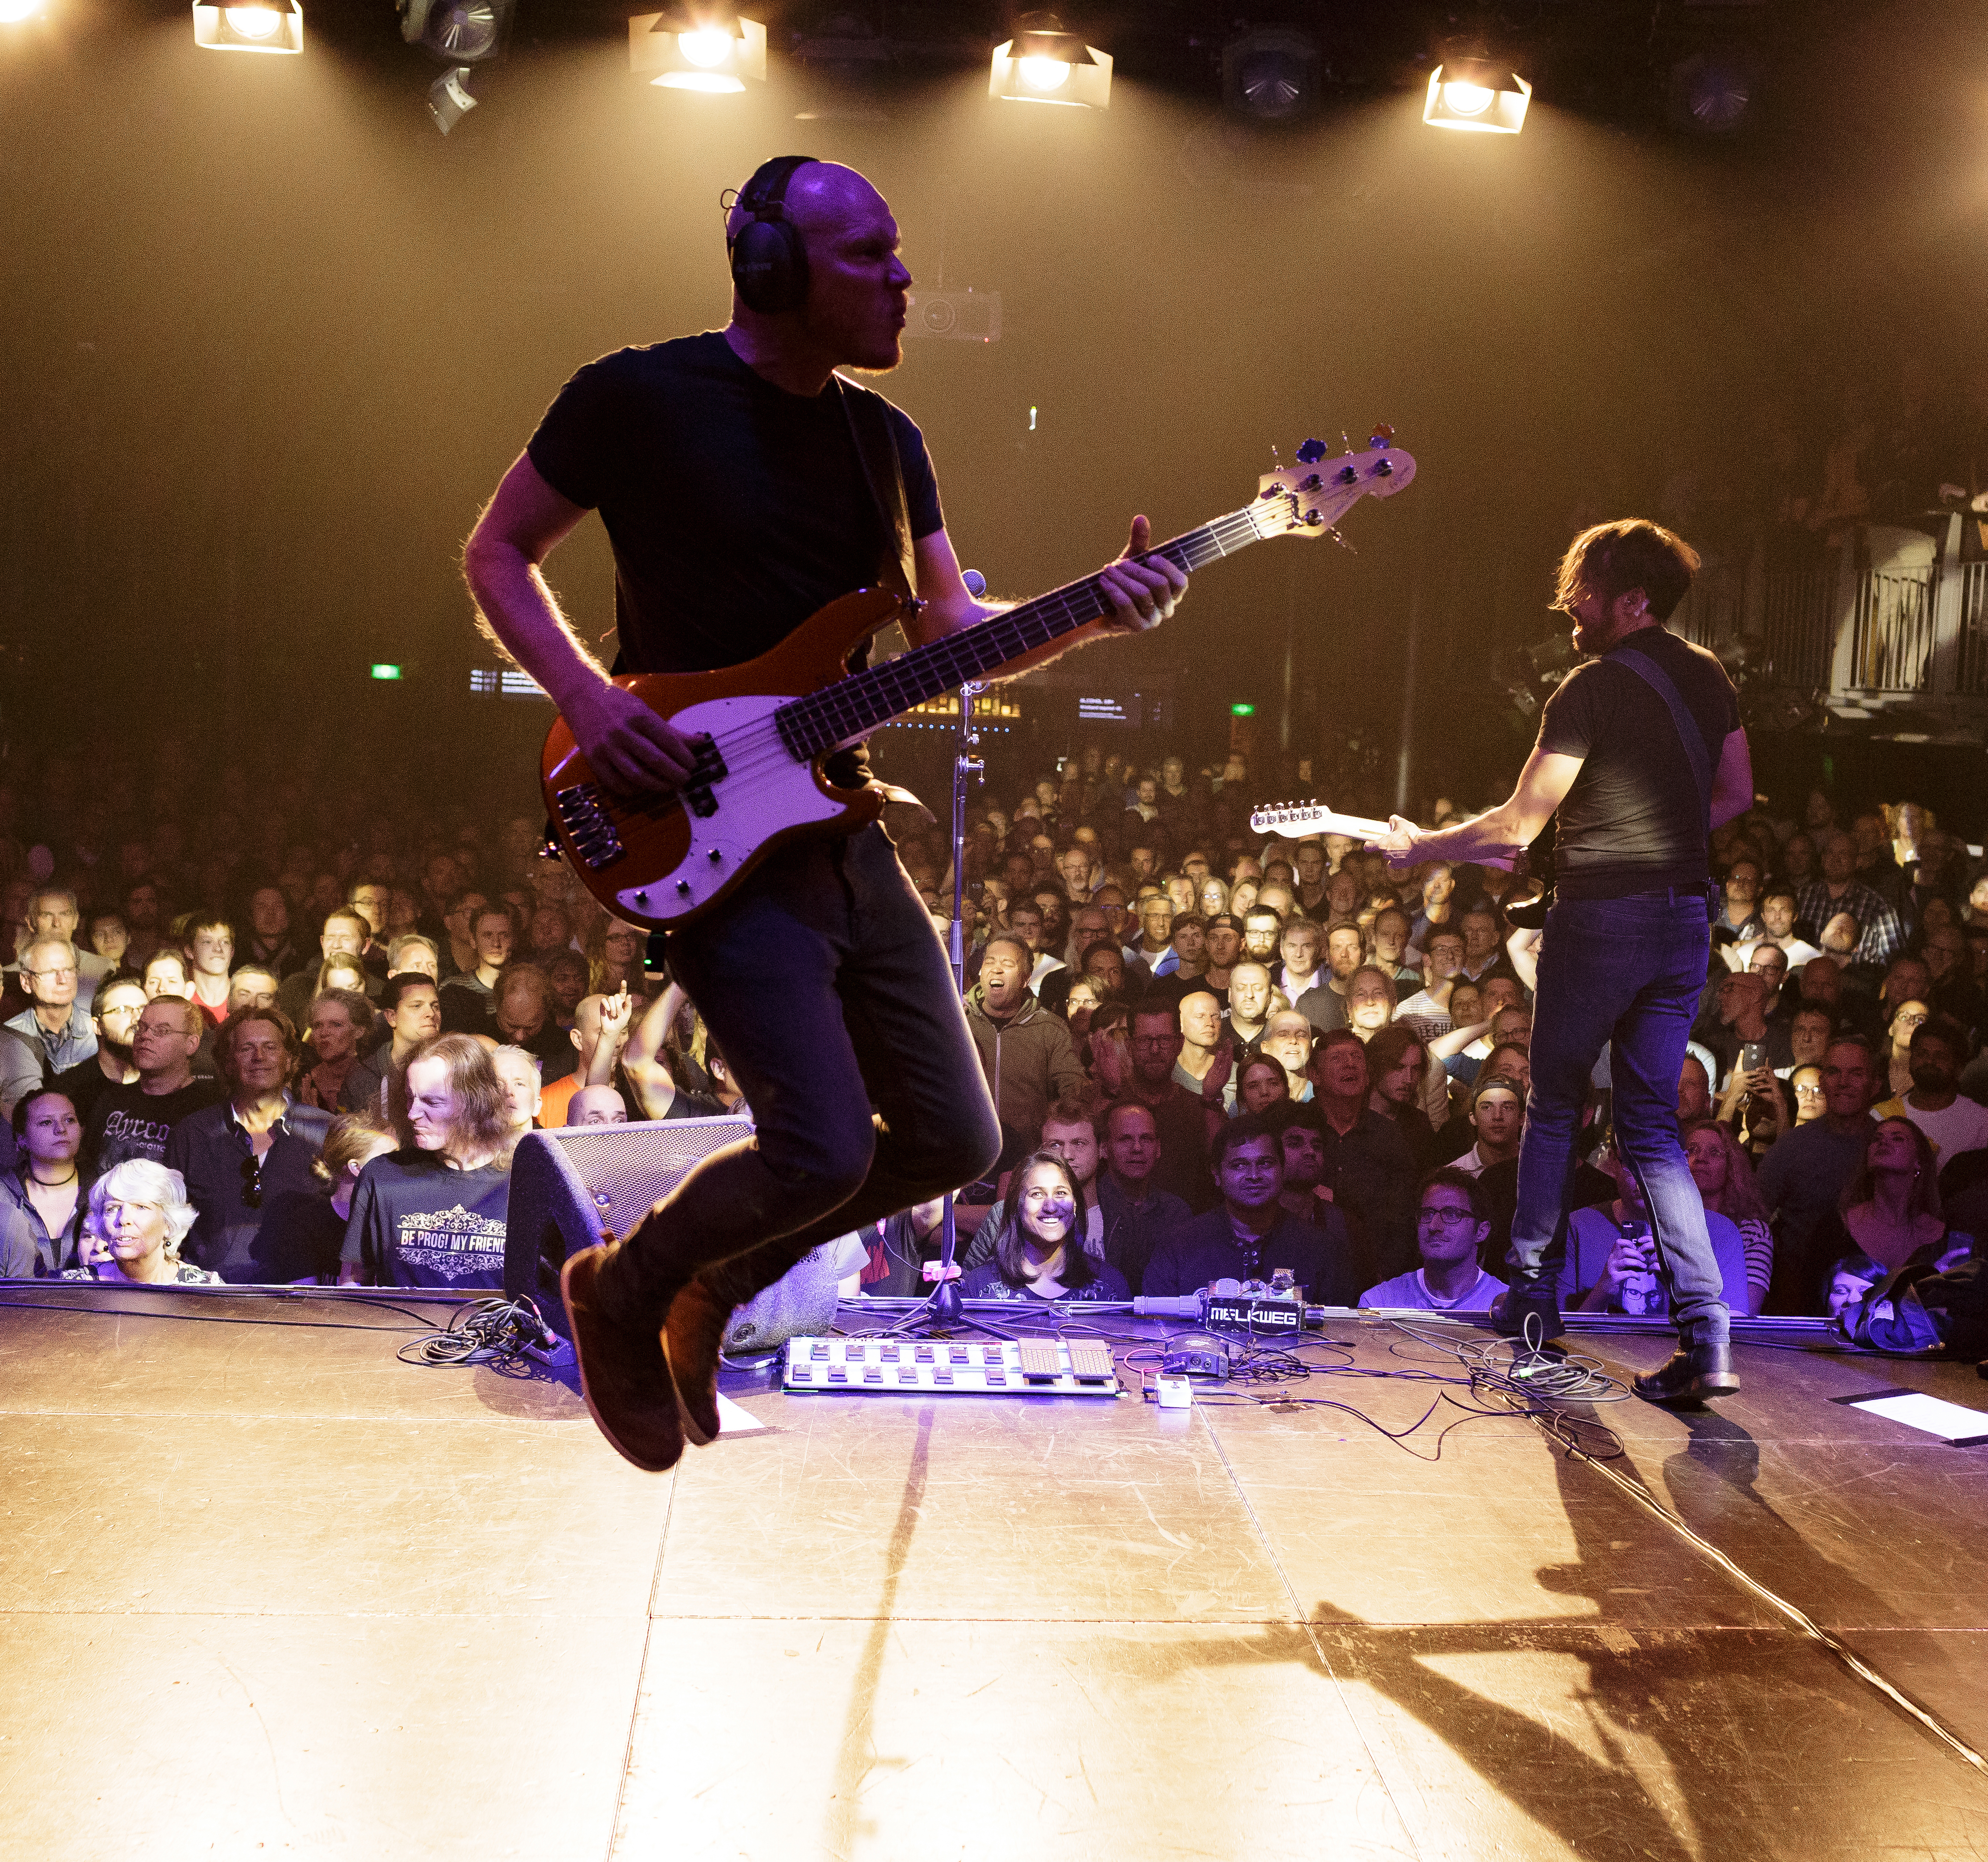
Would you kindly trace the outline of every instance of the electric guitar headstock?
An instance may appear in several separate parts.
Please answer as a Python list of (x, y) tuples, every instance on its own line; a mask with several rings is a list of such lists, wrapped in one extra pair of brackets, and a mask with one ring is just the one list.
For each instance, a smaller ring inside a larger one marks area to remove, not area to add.
[(1364, 843), (1386, 833), (1388, 824), (1385, 821), (1341, 814), (1315, 799), (1300, 802), (1280, 803), (1259, 808), (1253, 813), (1249, 823), (1252, 833), (1296, 840), (1327, 834), (1344, 835)]
[(1257, 501), (1249, 510), (1261, 537), (1286, 534), (1313, 536), (1337, 534), (1337, 523), (1361, 497), (1391, 497), (1413, 480), (1417, 467), (1412, 456), (1392, 445), (1393, 429), (1383, 423), (1373, 428), (1368, 448), (1327, 460), (1326, 444), (1316, 438), (1307, 438), (1297, 449), (1297, 464), (1262, 475)]

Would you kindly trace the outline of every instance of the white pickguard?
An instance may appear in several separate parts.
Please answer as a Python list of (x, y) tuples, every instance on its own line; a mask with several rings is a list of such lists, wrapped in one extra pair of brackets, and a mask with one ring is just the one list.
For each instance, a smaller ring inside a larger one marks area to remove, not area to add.
[(717, 810), (702, 818), (685, 808), (691, 832), (690, 850), (674, 872), (616, 894), (627, 917), (663, 921), (681, 917), (708, 901), (773, 835), (795, 826), (834, 819), (841, 808), (818, 789), (810, 764), (795, 762), (781, 741), (772, 716), (790, 697), (756, 694), (705, 701), (672, 715), (671, 725), (687, 735), (710, 735), (719, 746), (729, 773), (712, 787)]

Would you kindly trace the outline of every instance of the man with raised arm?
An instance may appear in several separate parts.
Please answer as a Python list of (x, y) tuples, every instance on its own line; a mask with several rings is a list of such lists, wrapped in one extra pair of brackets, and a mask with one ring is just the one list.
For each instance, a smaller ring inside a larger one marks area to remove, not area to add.
[(1679, 1334), (1679, 1349), (1662, 1367), (1635, 1382), (1636, 1394), (1659, 1404), (1691, 1404), (1735, 1391), (1723, 1282), (1676, 1129), (1676, 1088), (1710, 952), (1709, 832), (1752, 805), (1751, 760), (1733, 687), (1717, 660), (1662, 626), (1684, 596), (1700, 559), (1680, 538), (1645, 519), (1596, 525), (1575, 538), (1560, 565), (1556, 605), (1573, 617), (1575, 649), (1594, 657), (1571, 672), (1543, 707), (1538, 741), (1508, 801), (1469, 822), (1428, 833), (1395, 816), (1377, 845), (1398, 865), (1513, 858), (1558, 813), (1556, 894), (1539, 953), (1530, 1092), (1510, 1256), (1514, 1282), (1492, 1306), (1494, 1323), (1516, 1336), (1531, 1319), (1546, 1337), (1560, 1330), (1554, 1279), (1564, 1252), (1576, 1134), (1595, 1059), (1610, 1044), (1616, 1137), (1652, 1210), (1661, 1277)]
[[(617, 353), (586, 366), (566, 385), (478, 521), (465, 552), (467, 580), (488, 627), (554, 700), (597, 781), (625, 797), (664, 798), (690, 777), (699, 746), (607, 674), (560, 612), (541, 566), (590, 508), (600, 510), (615, 557), (620, 671), (690, 673), (735, 665), (777, 648), (820, 607), (857, 587), (891, 580), (907, 528), (919, 606), (906, 625), (915, 647), (992, 616), (969, 594), (946, 531), (925, 441), (907, 416), (835, 372), (896, 367), (911, 282), (888, 204), (863, 176), (835, 164), (789, 156), (766, 164), (748, 181), (726, 221), (735, 295), (726, 329)], [(942, 946), (881, 826), (840, 839), (803, 836), (786, 844), (718, 906), (670, 934), (668, 955), (755, 1112), (756, 1133), (699, 1164), (625, 1240), (573, 1257), (564, 1276), (586, 1400), (610, 1442), (637, 1466), (661, 1471), (681, 1457), (685, 1419), (698, 1441), (715, 1436), (717, 1350), (732, 1308), (777, 1279), (816, 1245), (975, 1179), (999, 1151), (997, 1124)], [(1124, 554), (1097, 578), (1107, 612), (1063, 643), (1145, 629), (1169, 614), (1186, 586), (1184, 571), (1154, 553), (1140, 517)], [(860, 745), (830, 759), (835, 779), (859, 785), (867, 774)], [(865, 462), (874, 453), (893, 468), (875, 484)]]

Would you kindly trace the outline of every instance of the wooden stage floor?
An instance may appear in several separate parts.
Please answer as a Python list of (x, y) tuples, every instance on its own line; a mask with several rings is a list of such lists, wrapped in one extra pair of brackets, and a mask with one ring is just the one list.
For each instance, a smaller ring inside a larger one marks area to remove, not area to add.
[[(137, 1317), (66, 1309), (82, 1294), (12, 1286), (0, 1315), (0, 1857), (34, 1859), (326, 1857), (568, 1859), (1251, 1857), (1976, 1858), (1988, 1847), (1988, 1777), (1632, 1496), (1516, 1417), (1391, 1441), (1337, 1410), (1227, 1407), (1164, 1413), (1139, 1401), (787, 1397), (746, 1380), (733, 1393), (768, 1428), (691, 1452), (672, 1476), (643, 1477), (613, 1456), (563, 1384), (397, 1362), (404, 1316), (363, 1300), (167, 1294)], [(1988, 1404), (1973, 1368), (1745, 1348), (1743, 1394), (1714, 1413), (1679, 1418), (1631, 1401), (1601, 1411), (1628, 1451), (1615, 1464), (1765, 1586), (1807, 1613), (1979, 1752), (1988, 1742), (1988, 1448), (1956, 1449), (1825, 1398), (1895, 1384)], [(1401, 1429), (1422, 1413), (1431, 1386), (1336, 1375), (1303, 1386)], [(1363, 1368), (1398, 1367), (1401, 1335), (1377, 1323), (1334, 1322)], [(1663, 1354), (1655, 1337), (1608, 1335), (1576, 1341), (1625, 1377)]]

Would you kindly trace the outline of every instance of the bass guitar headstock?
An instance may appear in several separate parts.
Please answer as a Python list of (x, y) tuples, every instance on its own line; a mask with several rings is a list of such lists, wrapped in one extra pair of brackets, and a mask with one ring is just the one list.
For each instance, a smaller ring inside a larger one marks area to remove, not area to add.
[(1315, 438), (1307, 439), (1297, 448), (1297, 464), (1263, 475), (1250, 515), (1262, 537), (1290, 534), (1310, 536), (1332, 534), (1341, 518), (1363, 496), (1390, 497), (1413, 480), (1417, 468), (1412, 455), (1392, 446), (1393, 430), (1383, 423), (1373, 430), (1368, 448), (1327, 460), (1326, 444)]

